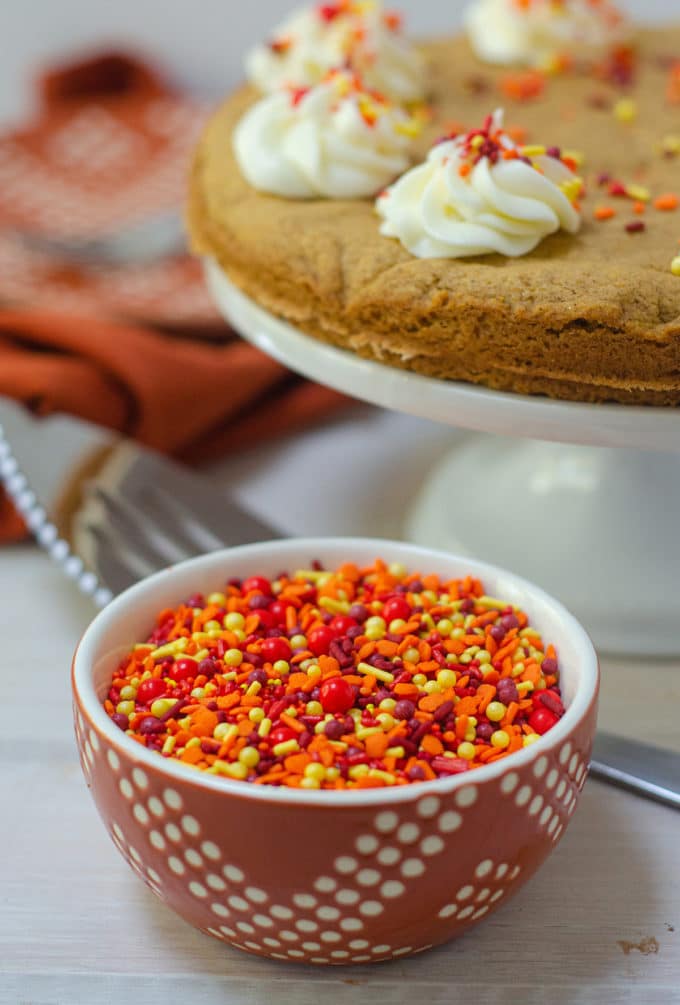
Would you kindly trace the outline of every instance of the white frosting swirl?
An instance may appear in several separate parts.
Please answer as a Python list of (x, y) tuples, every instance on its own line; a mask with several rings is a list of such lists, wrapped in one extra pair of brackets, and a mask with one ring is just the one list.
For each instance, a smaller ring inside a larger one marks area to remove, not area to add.
[(383, 93), (395, 101), (414, 102), (424, 99), (426, 89), (424, 60), (402, 35), (398, 18), (384, 11), (380, 2), (354, 2), (343, 0), (339, 3), (320, 5), (295, 11), (289, 19), (275, 30), (272, 41), (257, 46), (246, 56), (246, 69), (249, 79), (265, 94), (285, 86), (310, 87), (322, 81), (328, 70), (347, 65), (361, 76), (366, 87)]
[(459, 137), (434, 147), (425, 162), (409, 171), (377, 199), (377, 210), (383, 221), (380, 230), (385, 236), (398, 238), (410, 253), (419, 258), (456, 258), (498, 253), (508, 257), (519, 257), (533, 250), (542, 239), (562, 228), (573, 234), (580, 228), (580, 216), (574, 205), (580, 188), (580, 181), (559, 158), (542, 154), (534, 155), (528, 164), (507, 135), (499, 130), (500, 115), (494, 117), (491, 133), (504, 151), (516, 151), (515, 159), (505, 159), (501, 151), (496, 160), (470, 152), (469, 137)]
[(329, 80), (305, 92), (283, 91), (264, 97), (245, 114), (234, 131), (234, 151), (242, 172), (251, 185), (262, 191), (289, 198), (358, 198), (372, 196), (410, 166), (409, 147), (418, 125), (405, 111), (359, 89), (352, 73), (342, 72), (331, 75)]
[(477, 55), (486, 62), (503, 65), (546, 66), (558, 56), (591, 57), (628, 42), (631, 36), (630, 22), (607, 0), (494, 0), (478, 0), (465, 12), (465, 23), (470, 42)]

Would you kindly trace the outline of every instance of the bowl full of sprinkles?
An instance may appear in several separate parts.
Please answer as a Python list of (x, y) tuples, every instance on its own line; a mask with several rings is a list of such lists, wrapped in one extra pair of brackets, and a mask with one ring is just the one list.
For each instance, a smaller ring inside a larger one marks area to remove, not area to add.
[(353, 563), (283, 572), (273, 580), (258, 574), (230, 580), (208, 595), (197, 594), (158, 614), (153, 632), (134, 645), (115, 672), (104, 705), (113, 722), (131, 738), (159, 755), (225, 779), (306, 789), (360, 789), (412, 784), (472, 771), (526, 748), (557, 724), (564, 713), (556, 651), (531, 624), (525, 611), (503, 599), (489, 596), (480, 580), (472, 576), (450, 579), (425, 571), (413, 574), (403, 565), (378, 558), (366, 567)]
[(124, 592), (97, 616), (77, 646), (73, 667), (74, 722), (82, 769), (108, 834), (133, 870), (160, 899), (189, 923), (234, 948), (283, 961), (341, 965), (403, 958), (454, 938), (484, 919), (527, 881), (556, 847), (573, 815), (586, 775), (595, 728), (599, 675), (596, 655), (584, 630), (560, 604), (531, 584), (492, 565), (415, 546), (380, 540), (320, 538), (259, 543), (212, 553), (167, 569)]

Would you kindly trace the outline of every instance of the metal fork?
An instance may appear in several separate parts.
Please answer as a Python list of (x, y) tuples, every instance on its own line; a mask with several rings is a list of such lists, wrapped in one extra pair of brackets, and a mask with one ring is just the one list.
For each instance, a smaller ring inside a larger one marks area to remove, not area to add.
[(64, 415), (39, 420), (13, 402), (0, 396), (0, 482), (38, 542), (96, 604), (103, 607), (117, 594), (140, 579), (168, 565), (217, 548), (279, 537), (280, 532), (251, 514), (218, 490), (208, 479), (155, 452), (119, 438), (105, 430)]
[(73, 546), (89, 567), (97, 570), (98, 577), (115, 594), (154, 571), (194, 556), (226, 546), (281, 537), (280, 532), (251, 515), (221, 493), (206, 479), (163, 457), (128, 444), (123, 444), (116, 448), (114, 478), (107, 475), (86, 484), (84, 502), (73, 522)]

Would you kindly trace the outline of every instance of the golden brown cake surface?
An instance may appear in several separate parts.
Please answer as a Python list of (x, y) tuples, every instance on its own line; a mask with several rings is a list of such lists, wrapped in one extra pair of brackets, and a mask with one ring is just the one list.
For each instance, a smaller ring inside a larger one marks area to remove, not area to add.
[[(232, 151), (231, 134), (239, 117), (258, 95), (244, 87), (221, 107), (207, 128), (196, 156), (191, 187), (189, 221), (195, 251), (215, 257), (233, 282), (264, 307), (317, 338), (389, 364), (437, 377), (466, 380), (494, 388), (577, 400), (680, 405), (680, 277), (671, 274), (670, 263), (680, 252), (680, 210), (663, 212), (649, 203), (643, 216), (635, 215), (633, 199), (611, 196), (599, 176), (644, 186), (655, 197), (680, 190), (680, 154), (663, 156), (659, 149), (665, 137), (680, 136), (680, 106), (665, 99), (671, 63), (680, 59), (680, 26), (641, 31), (635, 84), (625, 90), (589, 76), (565, 75), (548, 78), (543, 95), (527, 102), (504, 98), (500, 85), (509, 72), (480, 64), (463, 38), (430, 44), (425, 48), (431, 66), (434, 120), (417, 143), (415, 161), (424, 158), (432, 142), (452, 128), (476, 128), (494, 107), (506, 107), (506, 126), (526, 128), (528, 141), (582, 152), (588, 193), (583, 204), (583, 227), (575, 237), (561, 232), (544, 240), (534, 252), (515, 260), (497, 255), (455, 260), (413, 258), (396, 240), (381, 236), (373, 201), (287, 200), (257, 192), (242, 178)], [(613, 109), (624, 96), (634, 100), (638, 113), (632, 122), (619, 121)], [(617, 215), (603, 223), (593, 218), (599, 206), (612, 206)], [(644, 232), (627, 233), (626, 224), (643, 219)]]

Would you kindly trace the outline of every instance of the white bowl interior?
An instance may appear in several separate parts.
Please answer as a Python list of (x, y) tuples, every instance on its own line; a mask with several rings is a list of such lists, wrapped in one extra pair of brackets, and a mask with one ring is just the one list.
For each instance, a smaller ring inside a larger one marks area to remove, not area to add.
[(525, 609), (531, 624), (541, 632), (544, 642), (555, 644), (560, 666), (560, 682), (567, 712), (540, 742), (496, 763), (475, 770), (476, 781), (504, 771), (509, 761), (516, 764), (533, 758), (547, 741), (561, 742), (581, 719), (597, 690), (599, 675), (596, 653), (584, 629), (562, 605), (535, 586), (510, 573), (481, 562), (403, 543), (359, 538), (322, 538), (318, 539), (292, 539), (248, 545), (212, 553), (171, 567), (141, 582), (120, 595), (93, 620), (79, 644), (74, 663), (74, 685), (94, 724), (118, 747), (151, 766), (162, 764), (166, 772), (215, 789), (233, 788), (253, 797), (313, 802), (378, 802), (413, 797), (413, 790), (433, 786), (455, 788), (465, 780), (465, 774), (416, 786), (333, 793), (266, 788), (216, 779), (149, 752), (116, 728), (102, 706), (114, 669), (133, 644), (146, 638), (153, 628), (159, 610), (177, 605), (194, 592), (208, 593), (222, 588), (229, 578), (257, 574), (273, 577), (282, 571), (309, 568), (315, 558), (330, 569), (346, 561), (369, 566), (378, 556), (389, 562), (401, 562), (412, 572), (434, 573), (449, 579), (472, 575), (481, 579), (487, 593)]

